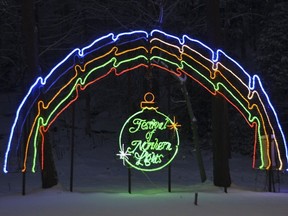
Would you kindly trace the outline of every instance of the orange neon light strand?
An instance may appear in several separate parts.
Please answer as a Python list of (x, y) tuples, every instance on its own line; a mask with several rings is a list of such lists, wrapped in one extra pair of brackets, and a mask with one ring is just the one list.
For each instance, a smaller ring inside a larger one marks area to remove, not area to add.
[[(64, 89), (70, 85), (73, 80), (77, 77), (78, 73), (76, 69), (76, 68), (80, 68), (82, 72), (84, 72), (79, 65), (76, 65), (75, 68), (76, 72), (74, 76), (74, 77), (71, 78), (69, 82), (60, 89), (48, 103), (46, 106), (45, 106), (43, 101), (39, 101), (38, 104), (38, 113), (34, 119), (29, 135), (27, 140), (26, 145), (24, 157), (24, 163), (22, 171), (26, 171), (27, 156), (28, 154), (29, 145), (33, 132), (36, 122), (36, 121), (39, 117), (41, 113), (41, 107), (44, 111), (44, 109), (48, 109), (48, 108), (55, 99)], [(106, 56), (114, 51), (115, 53), (115, 55), (120, 55), (133, 51), (137, 50), (142, 49), (148, 52), (143, 46), (141, 46), (136, 48), (135, 48), (118, 53), (117, 54), (118, 48), (116, 47), (114, 47), (109, 51), (103, 55), (95, 58), (88, 62), (84, 65), (84, 69), (90, 63), (100, 59)], [(39, 107), (40, 103), (42, 105)], [(36, 148), (35, 146), (34, 150)]]
[[(256, 107), (257, 109), (259, 114), (260, 114), (263, 124), (264, 122), (263, 117), (257, 105)], [(245, 97), (238, 91), (237, 91), (242, 97), (243, 98)], [(229, 82), (229, 83), (235, 90), (235, 87)], [(251, 104), (247, 101), (249, 100), (244, 100), (248, 103), (246, 104)], [(158, 67), (163, 69), (163, 67), (156, 66)], [(253, 109), (253, 105), (252, 108), (250, 105), (250, 109)], [(221, 76), (222, 76), (224, 77), (222, 73), (221, 72)], [(259, 139), (260, 144), (261, 144), (261, 140)], [(171, 73), (171, 71), (167, 70), (167, 71)], [(199, 61), (198, 63), (202, 65)], [(265, 123), (264, 125), (264, 130), (265, 128)], [(203, 66), (206, 68), (204, 65)], [(227, 81), (226, 77), (225, 78)], [(262, 147), (261, 150), (262, 152)], [(263, 167), (263, 162), (262, 165)], [(211, 72), (210, 74), (212, 74)], [(214, 96), (214, 93), (213, 94)], [(269, 157), (268, 158), (269, 160)], [(269, 168), (269, 165), (268, 166)]]
[[(253, 158), (252, 167), (255, 168), (256, 155), (256, 151), (257, 141), (258, 140), (257, 136), (258, 126), (257, 122), (253, 122), (251, 123), (246, 117), (242, 111), (231, 101), (220, 92), (217, 93), (221, 94), (238, 112), (243, 116), (243, 117), (247, 123), (251, 128), (255, 127), (254, 131), (254, 149)], [(180, 70), (185, 74), (188, 76), (204, 88), (211, 94), (215, 96), (216, 94), (216, 92), (213, 92), (204, 85), (199, 81), (195, 78), (189, 73), (183, 70), (179, 69)]]
[[(63, 107), (61, 111), (58, 112), (56, 116), (52, 119), (46, 128), (44, 126), (40, 126), (39, 131), (41, 133), (42, 137), (43, 139), (44, 138), (44, 134), (43, 133), (44, 131), (45, 134), (49, 129), (50, 127), (53, 123), (63, 111), (67, 109), (71, 104), (77, 100), (79, 96), (78, 87), (83, 91), (84, 90), (90, 85), (103, 78), (107, 76), (114, 71), (115, 75), (120, 76), (120, 75), (129, 71), (134, 70), (140, 67), (145, 67), (147, 68), (148, 66), (143, 64), (139, 64), (139, 65), (132, 67), (134, 68), (129, 68), (117, 73), (117, 71), (115, 68), (111, 68), (107, 73), (100, 77), (88, 83), (83, 87), (79, 84), (78, 83), (75, 89), (76, 89), (76, 98), (71, 101), (64, 107)], [(42, 154), (42, 160), (41, 158), (42, 164), (42, 169), (44, 166), (44, 154)], [(42, 106), (44, 105), (40, 106), (45, 109), (48, 109), (49, 107), (48, 105), (46, 106)], [(44, 148), (44, 140), (42, 139), (42, 151)], [(47, 103), (50, 105), (55, 98), (54, 96), (53, 99)], [(39, 101), (39, 104), (43, 104), (43, 101)], [(25, 161), (27, 160), (27, 154), (24, 156), (26, 156)], [(39, 115), (41, 110), (39, 108)], [(25, 171), (24, 169), (23, 171)], [(25, 168), (26, 170), (26, 167)], [(43, 130), (43, 132), (42, 131)]]
[[(184, 53), (180, 53), (180, 57), (179, 57), (173, 53), (171, 53), (159, 47), (155, 46), (153, 46), (150, 52), (152, 53), (153, 49), (156, 49), (161, 51), (176, 58), (180, 61), (183, 59), (182, 55), (186, 54)], [(266, 115), (265, 115), (269, 123), (269, 125), (273, 132), (273, 134), (275, 133), (273, 128), (270, 122), (270, 119), (265, 109), (262, 101), (259, 96), (258, 92), (256, 92), (257, 95), (260, 100), (260, 104), (261, 103), (263, 108)], [(263, 123), (264, 133), (267, 140), (268, 138), (267, 131), (265, 125), (263, 116), (260, 111), (258, 106), (256, 105), (258, 112)], [(249, 92), (251, 92), (247, 85), (237, 76), (230, 70), (221, 64), (225, 69), (226, 69), (235, 77), (246, 87)], [(266, 153), (268, 160), (268, 164), (267, 169), (270, 167), (271, 163), (269, 151), (269, 142), (268, 140), (266, 149)], [(279, 149), (277, 139), (276, 142), (276, 147), (278, 155), (280, 162), (280, 169), (282, 166), (282, 164), (280, 156), (280, 151)], [(237, 88), (229, 82), (230, 86), (232, 86), (239, 94), (242, 98), (246, 98), (237, 90)], [(213, 77), (212, 74), (214, 74), (210, 72), (212, 80), (213, 79), (214, 79), (216, 75), (216, 73), (215, 72)], [(221, 76), (227, 81), (228, 81), (225, 76), (221, 73)], [(203, 64), (193, 59), (195, 61), (199, 64), (205, 67)], [(178, 48), (178, 51), (181, 52), (183, 51), (183, 47), (182, 49)], [(253, 108), (253, 104), (252, 107), (248, 105), (249, 109), (251, 109)], [(216, 68), (218, 68), (218, 63), (217, 61)], [(245, 101), (249, 104), (248, 100), (245, 99)], [(165, 42), (166, 46), (167, 45), (170, 44)], [(191, 58), (192, 57), (187, 55), (187, 57)], [(176, 45), (175, 47), (174, 45), (173, 47), (177, 49)], [(197, 51), (194, 52), (198, 53)], [(259, 140), (260, 142), (262, 141), (260, 140)]]
[[(262, 100), (258, 92), (254, 90), (255, 91), (252, 91), (245, 85), (249, 92), (247, 96), (247, 98), (251, 101), (254, 96), (254, 94), (256, 94), (259, 101), (262, 106), (262, 108), (264, 112), (269, 125), (271, 130), (272, 130), (272, 134), (275, 134), (275, 131), (273, 127), (270, 119), (266, 109)], [(277, 153), (280, 164), (279, 169), (282, 169), (283, 165), (283, 163), (281, 159), (281, 156), (278, 142), (277, 138), (275, 138), (275, 142), (276, 148)], [(267, 149), (267, 155), (269, 155), (268, 157), (270, 157), (269, 149), (269, 141), (267, 141), (268, 145), (266, 149)], [(218, 64), (221, 64), (225, 69), (230, 71), (229, 69), (224, 66), (220, 63)], [(269, 140), (268, 133), (265, 133), (267, 139)], [(260, 114), (260, 111), (259, 112)]]

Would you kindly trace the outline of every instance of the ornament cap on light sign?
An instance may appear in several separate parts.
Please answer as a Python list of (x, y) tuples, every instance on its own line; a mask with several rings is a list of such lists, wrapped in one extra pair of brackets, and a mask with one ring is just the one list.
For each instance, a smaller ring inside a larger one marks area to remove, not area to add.
[(155, 97), (153, 93), (149, 92), (147, 92), (144, 96), (144, 102), (143, 100), (140, 104), (141, 109), (146, 109), (144, 108), (151, 109), (157, 109), (159, 108), (155, 106), (156, 102), (154, 101), (155, 99)]

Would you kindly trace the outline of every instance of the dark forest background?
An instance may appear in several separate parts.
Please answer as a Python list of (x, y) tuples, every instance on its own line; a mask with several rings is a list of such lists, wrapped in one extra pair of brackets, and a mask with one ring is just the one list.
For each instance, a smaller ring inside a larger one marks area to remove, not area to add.
[[(96, 38), (111, 32), (117, 34), (124, 31), (161, 29), (168, 33), (180, 36), (185, 34), (202, 41), (215, 49), (220, 48), (237, 61), (251, 74), (259, 74), (274, 106), (278, 112), (284, 131), (287, 132), (288, 98), (288, 2), (284, 0), (218, 0), (220, 27), (220, 38), (219, 45), (212, 43), (209, 37), (210, 32), (207, 23), (207, 6), (211, 1), (191, 0), (111, 0), (104, 1), (92, 0), (0, 0), (0, 94), (7, 94), (14, 92), (20, 92), (24, 94), (37, 76), (46, 74), (63, 58), (76, 47), (82, 47), (90, 43)], [(198, 119), (201, 148), (211, 148), (211, 96), (204, 92), (192, 83), (186, 83), (195, 115)], [(86, 104), (87, 117), (92, 118), (102, 112), (105, 106), (90, 107), (96, 101), (111, 107), (115, 103), (124, 110), (128, 110), (125, 92), (119, 90), (124, 86), (113, 79), (99, 86), (110, 96), (100, 100), (98, 95), (93, 94), (93, 87), (85, 94), (84, 99), (78, 103)], [(253, 133), (242, 118), (236, 111), (229, 107), (229, 142), (232, 151), (248, 154), (252, 152)], [(171, 110), (178, 112), (180, 121), (184, 126), (186, 121), (188, 126), (183, 128), (183, 132), (189, 138), (190, 129), (186, 106), (180, 102), (184, 100), (180, 87), (175, 84), (176, 81), (170, 80), (173, 87), (169, 105)], [(163, 96), (168, 88), (160, 80), (157, 84)], [(91, 126), (89, 122), (85, 125), (87, 134), (91, 133)], [(136, 83), (143, 83), (140, 77), (133, 77)], [(1, 144), (7, 135), (0, 132)], [(14, 115), (12, 111), (6, 115)], [(124, 77), (120, 82), (126, 82)]]

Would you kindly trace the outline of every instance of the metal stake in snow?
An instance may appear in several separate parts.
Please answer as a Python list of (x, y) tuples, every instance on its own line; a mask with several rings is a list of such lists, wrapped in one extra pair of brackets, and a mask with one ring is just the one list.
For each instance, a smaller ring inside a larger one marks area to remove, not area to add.
[(196, 192), (194, 198), (194, 205), (198, 205), (198, 192)]

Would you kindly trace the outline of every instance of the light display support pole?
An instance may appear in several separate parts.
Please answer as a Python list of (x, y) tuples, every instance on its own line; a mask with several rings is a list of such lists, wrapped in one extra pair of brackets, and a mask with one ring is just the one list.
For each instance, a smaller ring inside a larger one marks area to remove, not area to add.
[(26, 171), (22, 172), (22, 194), (23, 196), (26, 195)]
[[(171, 192), (171, 164), (169, 164), (168, 167), (168, 192)], [(169, 153), (169, 160), (171, 156)]]
[(72, 107), (72, 116), (71, 137), (72, 135), (71, 140), (71, 155), (70, 172), (70, 192), (73, 192), (73, 185), (74, 169), (74, 155), (75, 139), (75, 104), (73, 104)]
[[(26, 170), (22, 171), (22, 195), (25, 196), (26, 194)], [(27, 124), (28, 126), (27, 121), (25, 126), (24, 129), (24, 136), (23, 136), (25, 140), (26, 140), (28, 133), (28, 129)], [(23, 150), (23, 157), (25, 157), (25, 147)], [(29, 119), (28, 117), (27, 120)]]
[(271, 175), (271, 169), (267, 169), (269, 170), (266, 170), (266, 186), (268, 190), (268, 192), (272, 192), (272, 185), (271, 178), (272, 180)]
[[(171, 164), (169, 164), (168, 167), (168, 192), (171, 192)], [(170, 100), (171, 96), (171, 90), (172, 89), (168, 88), (168, 99), (169, 97), (168, 102), (168, 107), (169, 113), (171, 113), (171, 109), (169, 108), (171, 108), (171, 104)], [(169, 154), (169, 161), (171, 157), (171, 154)]]
[[(268, 192), (275, 192), (275, 184), (274, 177), (273, 168), (273, 164), (266, 172), (266, 179), (268, 176)], [(272, 156), (272, 151), (273, 145), (268, 146), (270, 147), (269, 154), (270, 152), (270, 158), (274, 158)], [(271, 138), (272, 140), (272, 135)]]
[(128, 193), (131, 194), (131, 169), (132, 168), (128, 167)]

